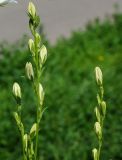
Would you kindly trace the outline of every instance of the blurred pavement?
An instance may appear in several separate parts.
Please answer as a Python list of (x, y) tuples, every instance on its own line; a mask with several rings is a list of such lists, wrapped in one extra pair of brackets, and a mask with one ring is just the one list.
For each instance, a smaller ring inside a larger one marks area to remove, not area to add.
[[(53, 43), (55, 42), (57, 38), (61, 35), (68, 36), (72, 30), (75, 30), (80, 28), (84, 26), (89, 20), (93, 20), (96, 17), (104, 18), (104, 15), (112, 13), (114, 9), (113, 5), (116, 3), (120, 4), (120, 5), (122, 9), (122, 0), (33, 0), (37, 6), (39, 14), (41, 17), (42, 24), (44, 25), (44, 30), (49, 40)], [(26, 14), (26, 10), (29, 0), (18, 0), (18, 4), (10, 4), (5, 7), (0, 8), (0, 42), (4, 40), (8, 40), (10, 42), (14, 42), (14, 41), (19, 39), (22, 37), (23, 33), (29, 33), (28, 24), (28, 18)]]

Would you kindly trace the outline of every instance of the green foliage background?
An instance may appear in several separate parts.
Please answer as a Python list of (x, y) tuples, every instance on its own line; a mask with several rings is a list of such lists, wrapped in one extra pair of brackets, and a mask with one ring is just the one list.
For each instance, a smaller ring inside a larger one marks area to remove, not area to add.
[[(95, 66), (99, 66), (102, 68), (104, 75), (104, 79), (105, 95), (107, 103), (107, 116), (105, 124), (104, 135), (105, 139), (104, 142), (102, 155), (104, 160), (110, 160), (108, 159), (118, 160), (122, 159), (122, 114), (122, 56), (122, 15), (117, 13), (113, 15), (113, 20), (106, 19), (102, 23), (97, 20), (93, 23), (88, 24), (85, 31), (79, 31), (72, 33), (71, 37), (68, 39), (61, 38), (53, 47), (47, 42), (49, 56), (45, 68), (42, 79), (43, 85), (46, 93), (45, 102), (45, 106), (48, 107), (43, 117), (40, 133), (40, 160), (75, 160), (73, 159), (82, 160), (92, 160), (91, 151), (94, 146), (96, 146), (96, 138), (93, 129), (95, 119), (94, 112), (94, 108), (96, 104), (96, 97), (97, 89), (94, 77), (94, 70)], [(28, 40), (24, 38), (25, 39), (14, 45), (10, 45), (5, 43), (1, 43), (0, 50), (0, 129), (0, 160), (6, 160), (21, 159), (21, 145), (17, 128), (12, 116), (12, 111), (16, 111), (16, 105), (11, 92), (12, 86), (14, 81), (17, 81), (21, 84), (23, 97), (23, 120), (26, 124), (27, 131), (29, 130), (34, 120), (35, 110), (34, 112), (35, 105), (30, 82), (28, 82), (24, 76), (24, 68), (26, 61), (30, 59), (30, 53), (29, 53), (26, 45)]]

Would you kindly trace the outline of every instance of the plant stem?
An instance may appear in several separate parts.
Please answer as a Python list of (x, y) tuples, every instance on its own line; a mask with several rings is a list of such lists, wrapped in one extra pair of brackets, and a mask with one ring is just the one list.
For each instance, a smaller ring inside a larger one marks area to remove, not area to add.
[(35, 33), (36, 35), (36, 31), (34, 31), (35, 35), (34, 33), (35, 47), (36, 63), (35, 61), (36, 65), (35, 63), (36, 67), (36, 73), (35, 84), (35, 88), (37, 99), (37, 104), (36, 119), (36, 124), (37, 122), (36, 130), (36, 137), (35, 152), (35, 160), (37, 160), (38, 152), (38, 139), (39, 135), (38, 137), (39, 133), (39, 112), (40, 104), (39, 89), (39, 83), (40, 79), (39, 66), (38, 61), (39, 63), (38, 56), (38, 48)]
[[(21, 129), (20, 133), (21, 132), (22, 145), (23, 159), (23, 160), (27, 160), (27, 158), (25, 154), (24, 145), (24, 131)], [(21, 116), (22, 118), (22, 111), (21, 110), (22, 106), (20, 105), (18, 105), (18, 113), (20, 117), (21, 122), (22, 120)]]

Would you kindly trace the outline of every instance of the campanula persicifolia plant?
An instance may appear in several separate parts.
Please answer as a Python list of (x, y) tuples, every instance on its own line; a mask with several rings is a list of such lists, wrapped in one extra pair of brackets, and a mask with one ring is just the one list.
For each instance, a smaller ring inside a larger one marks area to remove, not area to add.
[(95, 72), (96, 82), (98, 87), (97, 100), (97, 107), (95, 107), (96, 122), (95, 123), (94, 127), (95, 131), (98, 141), (98, 147), (93, 149), (92, 151), (93, 155), (93, 159), (96, 160), (101, 160), (101, 151), (103, 140), (103, 133), (104, 121), (106, 113), (106, 102), (104, 100), (104, 94), (103, 81), (103, 77), (101, 69), (98, 67), (95, 68)]
[(29, 133), (27, 133), (26, 134), (24, 125), (22, 121), (22, 110), (23, 106), (22, 101), (22, 94), (20, 85), (16, 82), (13, 85), (13, 94), (15, 98), (17, 105), (17, 109), (14, 113), (14, 116), (19, 130), (21, 135), (22, 146), (23, 150), (23, 160), (38, 160), (39, 156), (38, 150), (40, 122), (42, 117), (42, 115), (45, 109), (43, 106), (44, 96), (45, 94), (41, 83), (40, 82), (42, 74), (43, 66), (47, 58), (47, 50), (45, 46), (46, 45), (43, 45), (41, 41), (41, 37), (37, 31), (40, 21), (40, 19), (38, 15), (37, 14), (36, 9), (33, 3), (31, 2), (30, 1), (28, 8), (29, 24), (30, 30), (33, 36), (33, 39), (29, 39), (28, 44), (30, 52), (32, 58), (31, 59), (32, 61), (26, 63), (25, 68), (26, 76), (29, 81), (31, 81), (31, 85), (34, 91), (36, 100), (36, 120), (33, 124), (31, 128)]

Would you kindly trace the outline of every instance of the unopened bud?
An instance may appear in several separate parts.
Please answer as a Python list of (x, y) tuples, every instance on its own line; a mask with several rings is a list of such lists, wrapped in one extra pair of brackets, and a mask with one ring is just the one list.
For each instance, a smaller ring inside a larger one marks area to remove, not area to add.
[(17, 112), (14, 112), (13, 114), (17, 124), (18, 124), (18, 127), (20, 125), (21, 121), (19, 116)]
[(40, 35), (37, 33), (35, 35), (37, 44), (39, 44), (40, 46), (41, 39)]
[(98, 122), (100, 123), (100, 113), (98, 108), (96, 106), (95, 111), (96, 117)]
[(43, 88), (41, 84), (39, 84), (39, 92), (40, 104), (43, 105), (44, 96), (44, 92)]
[(18, 83), (16, 81), (13, 85), (13, 94), (15, 97), (16, 98), (22, 99), (21, 98), (21, 89)]
[(96, 81), (98, 85), (102, 85), (103, 80), (102, 76), (102, 72), (100, 68), (98, 67), (96, 67), (95, 70)]
[(30, 137), (33, 138), (36, 134), (37, 127), (37, 123), (34, 123), (31, 129), (30, 130)]
[(31, 1), (30, 3), (29, 1), (28, 12), (32, 18), (35, 18), (36, 14), (36, 10), (34, 5)]
[(40, 63), (43, 64), (44, 64), (47, 58), (47, 50), (45, 46), (43, 45), (40, 50)]
[(33, 67), (31, 63), (32, 62), (27, 62), (25, 67), (26, 73), (27, 76), (29, 80), (33, 80), (34, 78), (34, 74)]
[(25, 152), (27, 152), (28, 146), (28, 135), (26, 133), (23, 138), (24, 142), (24, 146)]
[(101, 103), (102, 114), (105, 116), (106, 112), (106, 103), (107, 102), (103, 101)]
[(29, 49), (33, 56), (35, 56), (35, 48), (34, 41), (31, 39), (29, 39), (28, 44)]
[(102, 135), (101, 127), (99, 122), (96, 122), (94, 127), (95, 129), (96, 135), (97, 135), (100, 140)]
[(98, 160), (98, 152), (96, 148), (95, 147), (92, 151), (93, 156), (94, 160)]

